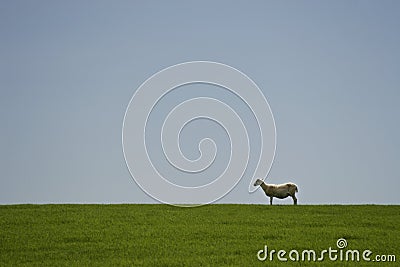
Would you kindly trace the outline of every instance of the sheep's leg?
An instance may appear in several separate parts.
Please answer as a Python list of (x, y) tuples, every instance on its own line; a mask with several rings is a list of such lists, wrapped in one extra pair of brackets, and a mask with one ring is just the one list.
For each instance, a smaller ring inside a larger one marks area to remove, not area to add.
[(294, 205), (297, 205), (297, 199), (295, 195), (293, 195), (292, 198), (294, 202)]
[(271, 195), (270, 200), (270, 205), (272, 205), (273, 197)]

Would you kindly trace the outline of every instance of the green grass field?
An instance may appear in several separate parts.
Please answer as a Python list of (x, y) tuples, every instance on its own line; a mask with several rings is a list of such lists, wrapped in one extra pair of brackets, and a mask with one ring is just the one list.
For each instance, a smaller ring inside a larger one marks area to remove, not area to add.
[[(359, 206), (339, 205), (328, 206), (256, 205), (211, 205), (193, 208), (181, 208), (165, 205), (12, 205), (0, 207), (0, 266), (7, 266), (176, 266), (400, 266), (400, 206), (386, 206), (364, 205)], [(372, 251), (371, 260), (378, 254), (396, 256), (396, 262), (377, 263), (377, 262), (330, 261), (327, 254), (322, 262), (304, 261), (294, 262), (288, 258), (288, 253), (293, 249), (300, 251), (300, 258), (303, 250), (315, 250), (318, 258), (321, 251), (330, 247), (337, 250), (336, 241), (340, 238), (345, 238), (349, 245), (344, 249), (357, 249), (362, 253), (366, 248)], [(281, 262), (276, 257), (272, 260), (261, 261), (257, 260), (257, 252), (266, 245), (271, 249), (287, 251), (288, 262)]]

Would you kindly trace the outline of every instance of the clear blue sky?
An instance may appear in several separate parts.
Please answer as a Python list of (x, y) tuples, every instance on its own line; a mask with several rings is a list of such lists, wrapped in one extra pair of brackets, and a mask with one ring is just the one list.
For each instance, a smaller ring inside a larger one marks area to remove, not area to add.
[[(124, 161), (121, 143), (121, 126), (126, 106), (137, 87), (154, 73), (168, 66), (187, 61), (208, 60), (228, 64), (244, 72), (255, 81), (265, 94), (275, 116), (277, 131), (276, 158), (267, 181), (273, 183), (292, 181), (299, 185), (299, 203), (313, 204), (354, 203), (400, 204), (399, 140), (400, 90), (400, 1), (258, 1), (233, 3), (226, 1), (0, 1), (0, 203), (151, 203), (156, 202), (140, 190), (131, 178)], [(244, 180), (219, 203), (263, 203), (268, 201), (260, 190), (251, 195), (247, 193), (248, 180)]]

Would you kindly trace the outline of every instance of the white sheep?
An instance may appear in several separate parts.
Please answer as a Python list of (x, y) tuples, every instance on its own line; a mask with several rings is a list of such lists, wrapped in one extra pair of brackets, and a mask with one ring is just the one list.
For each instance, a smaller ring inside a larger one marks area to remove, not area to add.
[(289, 196), (291, 196), (294, 202), (294, 205), (297, 205), (297, 199), (295, 195), (295, 193), (299, 191), (298, 190), (297, 185), (293, 183), (288, 183), (276, 185), (277, 184), (268, 184), (264, 183), (261, 179), (257, 179), (255, 183), (254, 182), (254, 186), (261, 186), (267, 196), (270, 197), (270, 203), (272, 206), (272, 201), (274, 196), (280, 199), (283, 199)]

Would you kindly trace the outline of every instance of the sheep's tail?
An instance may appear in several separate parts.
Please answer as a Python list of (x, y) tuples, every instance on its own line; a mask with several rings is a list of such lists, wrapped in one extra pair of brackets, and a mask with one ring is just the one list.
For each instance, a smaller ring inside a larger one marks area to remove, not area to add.
[(293, 187), (295, 190), (295, 192), (298, 192), (298, 188), (296, 184), (290, 182), (290, 183), (285, 184), (290, 188), (290, 191)]

